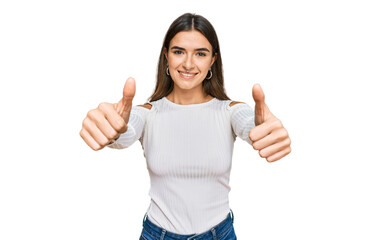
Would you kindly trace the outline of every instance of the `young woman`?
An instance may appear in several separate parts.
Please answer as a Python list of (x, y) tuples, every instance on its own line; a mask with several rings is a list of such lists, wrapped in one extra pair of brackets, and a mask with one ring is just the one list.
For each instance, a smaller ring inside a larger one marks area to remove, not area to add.
[(225, 94), (222, 67), (222, 59), (216, 32), (208, 20), (201, 16), (187, 13), (181, 16), (174, 21), (167, 31), (159, 57), (156, 89), (145, 105), (131, 106), (135, 93), (135, 82), (132, 77), (126, 81), (123, 92), (123, 97), (117, 104), (101, 103), (98, 108), (89, 111), (84, 121), (80, 135), (92, 149), (97, 150), (107, 147), (119, 149), (127, 148), (140, 139), (146, 160), (151, 182), (150, 196), (151, 202), (143, 221), (143, 228), (140, 239), (153, 240), (182, 239), (217, 239), (221, 240), (236, 239), (233, 224), (233, 213), (229, 206), (228, 195), (230, 189), (229, 180), (234, 142), (237, 136), (246, 141), (259, 151), (260, 156), (272, 162), (282, 158), (291, 152), (289, 135), (282, 123), (269, 110), (264, 101), (264, 93), (257, 83), (253, 88), (253, 96), (255, 103), (255, 113), (247, 103), (233, 101)]

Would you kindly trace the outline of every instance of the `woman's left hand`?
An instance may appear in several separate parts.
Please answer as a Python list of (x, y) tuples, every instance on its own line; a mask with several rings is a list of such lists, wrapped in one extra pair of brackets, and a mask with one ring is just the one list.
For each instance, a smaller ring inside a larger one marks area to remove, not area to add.
[(291, 152), (291, 141), (288, 134), (287, 130), (283, 126), (282, 122), (271, 113), (269, 109), (265, 103), (265, 96), (262, 89), (258, 83), (253, 86), (253, 96), (255, 103), (255, 127), (250, 130), (249, 137), (251, 139), (253, 148), (259, 151), (259, 155), (264, 158), (269, 162), (273, 162), (282, 158)]

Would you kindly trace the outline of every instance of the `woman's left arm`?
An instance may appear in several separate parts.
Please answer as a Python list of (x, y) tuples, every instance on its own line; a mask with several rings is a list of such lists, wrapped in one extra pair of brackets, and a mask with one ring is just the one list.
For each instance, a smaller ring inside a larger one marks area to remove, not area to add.
[(265, 96), (262, 89), (258, 83), (253, 86), (253, 96), (255, 103), (255, 126), (249, 133), (249, 138), (251, 139), (253, 148), (259, 151), (259, 155), (264, 158), (269, 162), (273, 162), (282, 158), (291, 152), (291, 140), (288, 134), (288, 132), (284, 127), (281, 121), (272, 114), (267, 106), (265, 102)]

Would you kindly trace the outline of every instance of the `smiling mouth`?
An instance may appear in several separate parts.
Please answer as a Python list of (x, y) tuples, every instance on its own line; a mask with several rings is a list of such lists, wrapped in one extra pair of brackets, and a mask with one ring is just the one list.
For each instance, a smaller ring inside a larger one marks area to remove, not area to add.
[(178, 71), (181, 76), (187, 78), (191, 78), (197, 75), (199, 73), (186, 73), (179, 71)]

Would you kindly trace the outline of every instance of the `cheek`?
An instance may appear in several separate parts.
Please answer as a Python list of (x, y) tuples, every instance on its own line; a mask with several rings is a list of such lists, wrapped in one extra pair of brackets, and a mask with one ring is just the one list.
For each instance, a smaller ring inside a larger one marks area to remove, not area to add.
[(208, 71), (211, 65), (211, 62), (209, 61), (199, 61), (197, 64), (198, 68), (202, 71)]
[(180, 58), (171, 58), (168, 60), (169, 68), (177, 68), (181, 63), (182, 65), (182, 59)]

